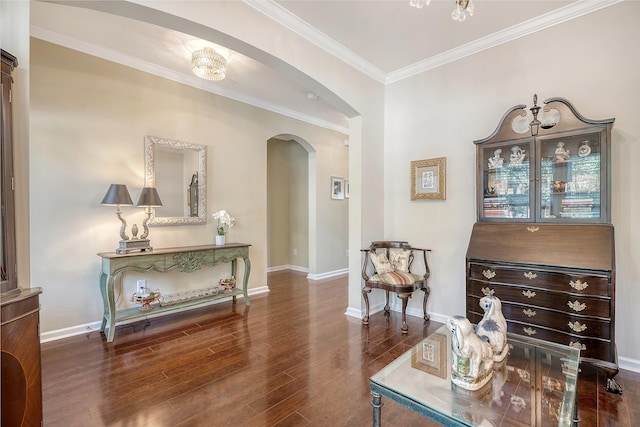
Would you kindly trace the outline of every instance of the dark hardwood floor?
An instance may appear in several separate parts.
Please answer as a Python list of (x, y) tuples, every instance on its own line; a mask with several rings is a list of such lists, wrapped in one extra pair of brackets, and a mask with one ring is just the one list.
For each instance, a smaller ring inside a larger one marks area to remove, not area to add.
[[(246, 309), (240, 298), (236, 307), (228, 303), (117, 327), (114, 343), (108, 344), (104, 336), (97, 332), (42, 344), (44, 426), (238, 426), (371, 426), (371, 412), (368, 378), (441, 325), (409, 316), (409, 333), (405, 337), (400, 334), (400, 313), (392, 313), (389, 321), (380, 313), (371, 316), (369, 328), (363, 327), (360, 321), (344, 315), (347, 304), (347, 277), (317, 282), (308, 282), (303, 273), (278, 272), (269, 274), (269, 295), (252, 297), (250, 309)], [(640, 426), (640, 374), (622, 370), (616, 378), (625, 391), (621, 397), (604, 391), (605, 374), (583, 366), (579, 390), (581, 426)], [(428, 426), (437, 425), (394, 403), (383, 398), (382, 423), (387, 426)]]

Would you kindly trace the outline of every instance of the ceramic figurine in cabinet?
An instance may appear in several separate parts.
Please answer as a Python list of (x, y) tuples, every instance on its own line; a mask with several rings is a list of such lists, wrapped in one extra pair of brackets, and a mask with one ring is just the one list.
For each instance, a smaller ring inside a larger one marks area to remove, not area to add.
[(493, 377), (493, 351), (490, 345), (475, 334), (472, 326), (468, 319), (462, 316), (453, 316), (448, 319), (446, 323), (447, 327), (452, 334), (452, 349), (453, 361), (451, 373), (452, 382), (458, 386), (468, 390), (478, 390), (488, 382)]
[(555, 152), (555, 162), (558, 163), (563, 163), (569, 160), (569, 156), (570, 154), (569, 150), (565, 148), (565, 143), (563, 142), (558, 142), (557, 145)]
[(488, 165), (489, 169), (497, 169), (502, 167), (504, 159), (501, 157), (502, 149), (496, 149), (494, 152), (494, 156), (489, 158), (488, 161)]
[(482, 319), (478, 324), (476, 334), (491, 346), (493, 353), (493, 360), (500, 363), (506, 356), (508, 352), (507, 337), (507, 322), (502, 312), (500, 299), (492, 295), (480, 298), (479, 306), (484, 310), (484, 315)]

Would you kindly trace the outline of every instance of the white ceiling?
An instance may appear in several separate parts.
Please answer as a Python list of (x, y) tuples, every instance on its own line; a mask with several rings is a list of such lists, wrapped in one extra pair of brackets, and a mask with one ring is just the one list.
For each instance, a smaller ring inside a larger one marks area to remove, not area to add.
[[(247, 4), (326, 50), (383, 84), (387, 84), (577, 17), (616, 3), (622, 0), (587, 1), (583, 0), (475, 0), (475, 14), (462, 23), (453, 21), (450, 16), (455, 4), (455, 0), (432, 0), (430, 5), (420, 10), (410, 7), (408, 0), (242, 0)], [(100, 57), (286, 115), (348, 133), (347, 115), (321, 97), (315, 100), (309, 98), (310, 86), (295, 82), (280, 72), (254, 59), (191, 35), (132, 19), (90, 9), (100, 2), (71, 2), (64, 4), (36, 1), (31, 5), (31, 28), (32, 36)], [(204, 81), (194, 76), (190, 69), (191, 52), (207, 45), (229, 52), (227, 79), (217, 82)], [(223, 1), (209, 1), (199, 5), (213, 14)]]

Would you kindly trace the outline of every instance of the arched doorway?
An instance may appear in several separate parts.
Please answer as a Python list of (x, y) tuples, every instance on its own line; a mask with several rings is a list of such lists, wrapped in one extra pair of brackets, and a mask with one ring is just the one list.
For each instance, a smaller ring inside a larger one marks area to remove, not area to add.
[(315, 188), (315, 150), (308, 142), (294, 135), (282, 134), (269, 139), (267, 147), (267, 237), (268, 244), (267, 265), (268, 271), (288, 269), (305, 272), (313, 271), (315, 260), (315, 227), (310, 227), (310, 216), (314, 214)]

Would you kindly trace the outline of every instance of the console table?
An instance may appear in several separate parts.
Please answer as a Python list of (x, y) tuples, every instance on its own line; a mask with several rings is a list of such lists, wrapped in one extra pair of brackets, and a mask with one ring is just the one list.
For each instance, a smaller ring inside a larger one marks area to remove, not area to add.
[[(109, 327), (107, 342), (113, 342), (116, 324), (120, 321), (146, 317), (150, 314), (156, 314), (231, 296), (235, 305), (237, 295), (243, 295), (245, 305), (250, 305), (247, 290), (251, 265), (249, 257), (249, 244), (233, 243), (220, 246), (210, 245), (165, 248), (126, 254), (117, 254), (113, 252), (101, 253), (97, 254), (102, 258), (102, 266), (100, 274), (100, 289), (104, 306), (104, 312), (100, 332), (104, 332), (108, 321)], [(231, 263), (231, 275), (236, 278), (238, 257), (244, 260), (244, 273), (242, 281), (242, 289), (236, 288), (229, 293), (218, 294), (167, 306), (153, 305), (153, 310), (149, 312), (142, 312), (137, 308), (133, 308), (117, 311), (115, 304), (114, 289), (116, 285), (122, 291), (122, 275), (127, 271), (145, 272), (152, 270), (159, 272), (166, 272), (176, 269), (181, 272), (194, 272), (204, 266), (212, 266), (222, 263)]]

